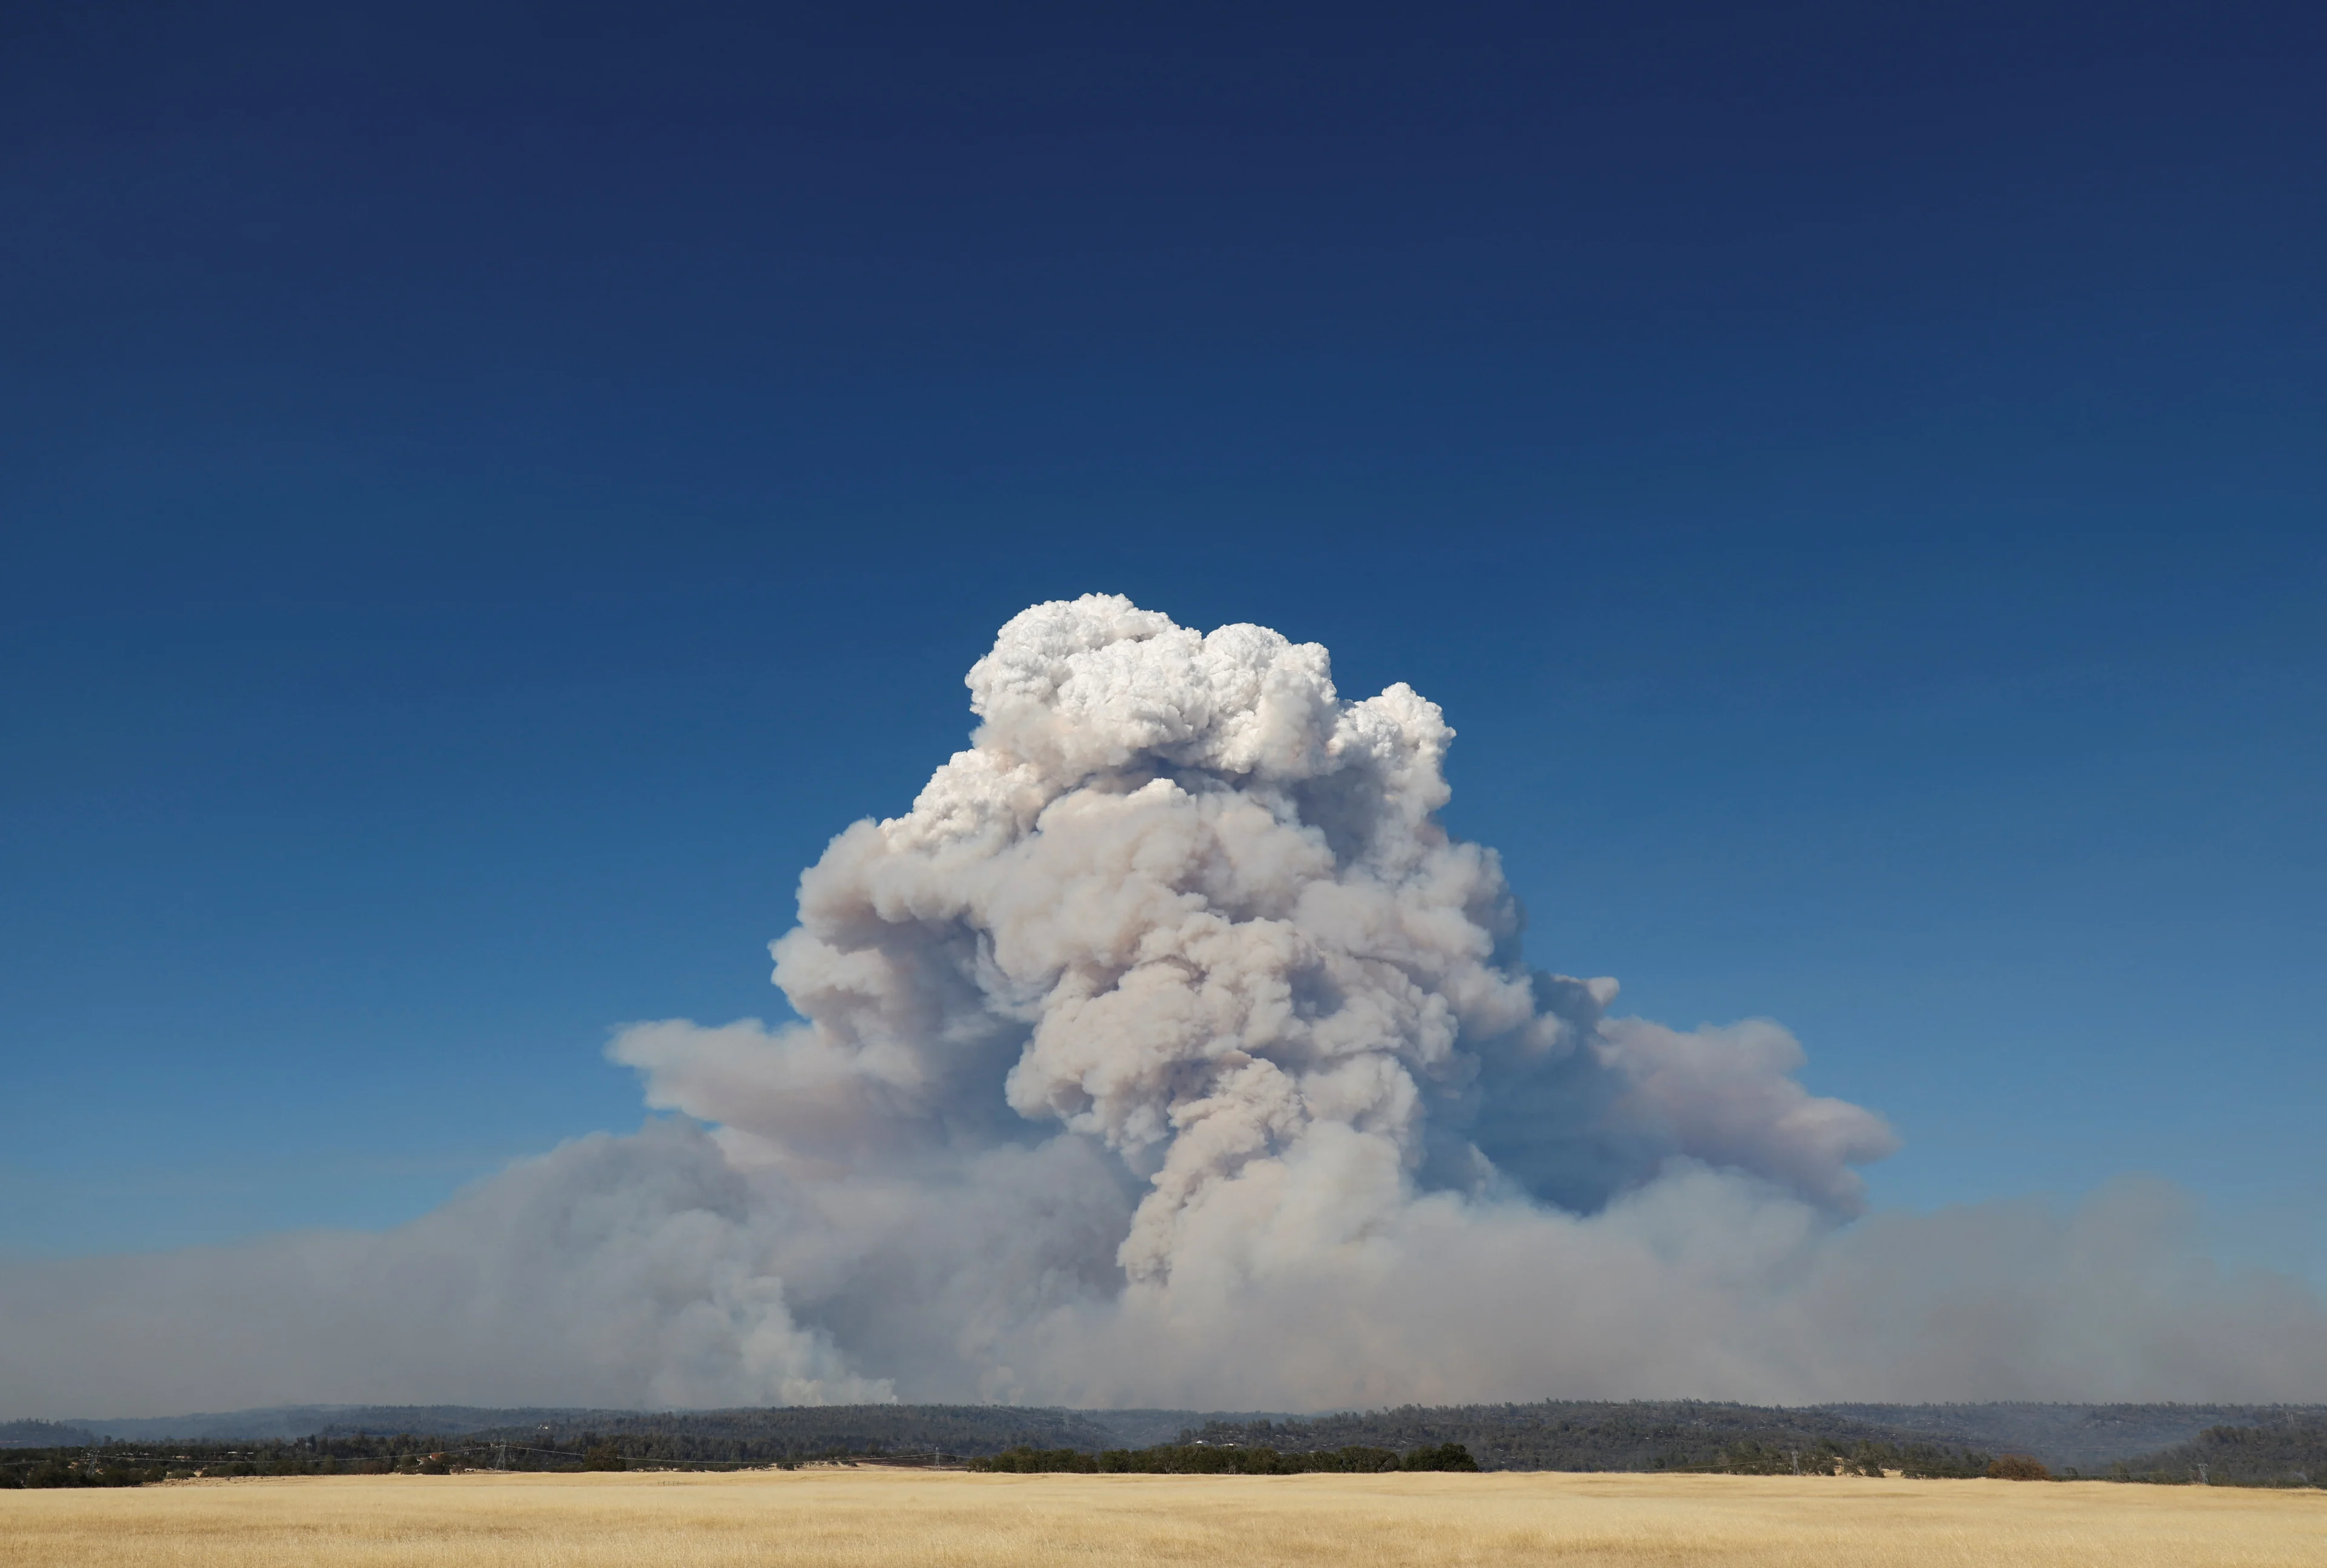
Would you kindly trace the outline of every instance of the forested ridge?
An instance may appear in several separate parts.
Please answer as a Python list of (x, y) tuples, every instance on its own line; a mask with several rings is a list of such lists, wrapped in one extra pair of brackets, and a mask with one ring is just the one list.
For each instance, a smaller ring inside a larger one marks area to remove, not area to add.
[(2198, 1481), (2201, 1484), (2255, 1486), (2313, 1486), (2327, 1484), (2327, 1416), (2314, 1411), (2291, 1410), (2253, 1425), (2221, 1425), (2209, 1428), (2191, 1441), (2115, 1464), (2109, 1473), (2126, 1479), (2163, 1482)]
[[(1005, 1470), (1248, 1472), (1412, 1468), (1416, 1454), (1463, 1452), (1465, 1462), (1488, 1470), (1874, 1473), (1937, 1478), (1985, 1475), (2013, 1455), (2034, 1455), (2056, 1476), (2304, 1486), (2327, 1479), (2327, 1410), (2320, 1407), (1960, 1405), (1771, 1408), (1716, 1402), (1553, 1402), (1399, 1408), (1298, 1417), (985, 1406), (869, 1405), (666, 1412), (344, 1407), (313, 1414), (382, 1423), (368, 1428), (327, 1419), (298, 1437), (100, 1440), (105, 1423), (15, 1422), (1, 1429), (0, 1486), (135, 1484), (178, 1476), (647, 1467), (732, 1468), (826, 1461), (938, 1464)], [(293, 1423), (298, 1412), (257, 1412), (271, 1425)], [(198, 1418), (212, 1429), (232, 1417)]]
[(2093, 1405), (1997, 1402), (1980, 1404), (1920, 1405), (1836, 1404), (1820, 1408), (1880, 1427), (1928, 1433), (1935, 1440), (2038, 1455), (2053, 1466), (2098, 1473), (2117, 1463), (2189, 1442), (2215, 1426), (2252, 1426), (2304, 1415), (2327, 1420), (2327, 1407), (2210, 1404), (2126, 1403)]
[(1439, 1407), (1416, 1406), (1282, 1420), (1210, 1420), (1190, 1433), (1194, 1440), (1302, 1451), (1354, 1445), (1403, 1450), (1452, 1442), (1463, 1445), (1484, 1469), (1587, 1471), (1715, 1470), (1762, 1473), (1874, 1464), (1931, 1476), (1983, 1473), (1990, 1457), (1987, 1451), (1914, 1431), (1862, 1422), (1818, 1410), (1790, 1410), (1704, 1402), (1543, 1402), (1538, 1404)]

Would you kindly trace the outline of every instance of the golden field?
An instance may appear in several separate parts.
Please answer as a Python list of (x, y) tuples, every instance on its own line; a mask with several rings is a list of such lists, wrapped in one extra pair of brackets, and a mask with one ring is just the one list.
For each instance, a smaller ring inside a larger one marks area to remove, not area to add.
[(1986, 1565), (2136, 1568), (2327, 1564), (2327, 1494), (2079, 1483), (1549, 1474), (1245, 1477), (974, 1475), (864, 1468), (712, 1475), (466, 1475), (191, 1481), (140, 1489), (0, 1492), (0, 1568), (750, 1568), (1091, 1564), (1384, 1565), (1504, 1564)]

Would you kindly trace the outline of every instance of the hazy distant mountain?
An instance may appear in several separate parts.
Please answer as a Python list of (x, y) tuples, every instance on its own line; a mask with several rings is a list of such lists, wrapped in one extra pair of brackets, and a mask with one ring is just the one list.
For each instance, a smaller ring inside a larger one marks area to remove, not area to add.
[[(1172, 1441), (1184, 1429), (1210, 1418), (1208, 1413), (1182, 1411), (1070, 1411), (1034, 1407), (882, 1405), (779, 1407), (663, 1413), (575, 1407), (497, 1408), (441, 1405), (295, 1405), (233, 1412), (83, 1421), (69, 1426), (22, 1422), (15, 1426), (69, 1435), (39, 1440), (51, 1446), (93, 1440), (89, 1434), (134, 1441), (220, 1442), (287, 1440), (315, 1435), (422, 1433), (452, 1437), (488, 1433), (512, 1441), (523, 1434), (667, 1433), (705, 1437), (797, 1438), (808, 1446), (937, 1446), (961, 1452), (998, 1451), (1021, 1440), (1050, 1447), (1138, 1447)], [(17, 1446), (39, 1445), (29, 1436)]]
[(86, 1444), (96, 1441), (95, 1434), (82, 1426), (39, 1420), (18, 1420), (0, 1423), (0, 1449), (59, 1447)]
[[(286, 1440), (332, 1431), (455, 1435), (595, 1413), (564, 1410), (495, 1409), (459, 1406), (294, 1405), (223, 1413), (79, 1421), (75, 1423), (105, 1436), (139, 1442), (173, 1439), (212, 1442)], [(604, 1413), (611, 1420), (636, 1413)]]

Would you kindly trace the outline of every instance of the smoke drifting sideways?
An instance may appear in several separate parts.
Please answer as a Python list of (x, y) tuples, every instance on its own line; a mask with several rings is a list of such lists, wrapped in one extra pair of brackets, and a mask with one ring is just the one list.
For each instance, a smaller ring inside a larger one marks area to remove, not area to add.
[(1531, 970), (1519, 955), (1519, 914), (1493, 852), (1444, 832), (1446, 722), (1406, 685), (1345, 703), (1322, 649), (1244, 624), (1200, 634), (1118, 597), (1091, 595), (1022, 612), (967, 676), (979, 728), (900, 817), (849, 826), (800, 880), (798, 927), (772, 945), (776, 981), (801, 1022), (640, 1023), (609, 1048), (642, 1074), (652, 1116), (637, 1134), (584, 1138), (506, 1171), (397, 1231), (289, 1236), (235, 1247), (0, 1267), (0, 1412), (98, 1414), (302, 1401), (683, 1405), (911, 1400), (1279, 1409), (1544, 1397), (2318, 1399), (2327, 1396), (2327, 1306), (2291, 1278), (2217, 1268), (2172, 1189), (2126, 1182), (2065, 1214), (2034, 1202), (1866, 1217), (1858, 1168), (1896, 1146), (1879, 1115), (1803, 1088), (1799, 1044), (1767, 1021), (1684, 1031), (1611, 1013), (1616, 983)]

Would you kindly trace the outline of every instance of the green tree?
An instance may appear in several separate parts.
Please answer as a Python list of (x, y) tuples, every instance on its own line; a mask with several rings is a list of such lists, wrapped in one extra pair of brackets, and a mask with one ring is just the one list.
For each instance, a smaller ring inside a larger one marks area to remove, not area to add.
[(1455, 1442), (1445, 1442), (1435, 1446), (1418, 1448), (1406, 1454), (1401, 1465), (1401, 1469), (1411, 1471), (1477, 1471), (1480, 1468), (1466, 1445)]

